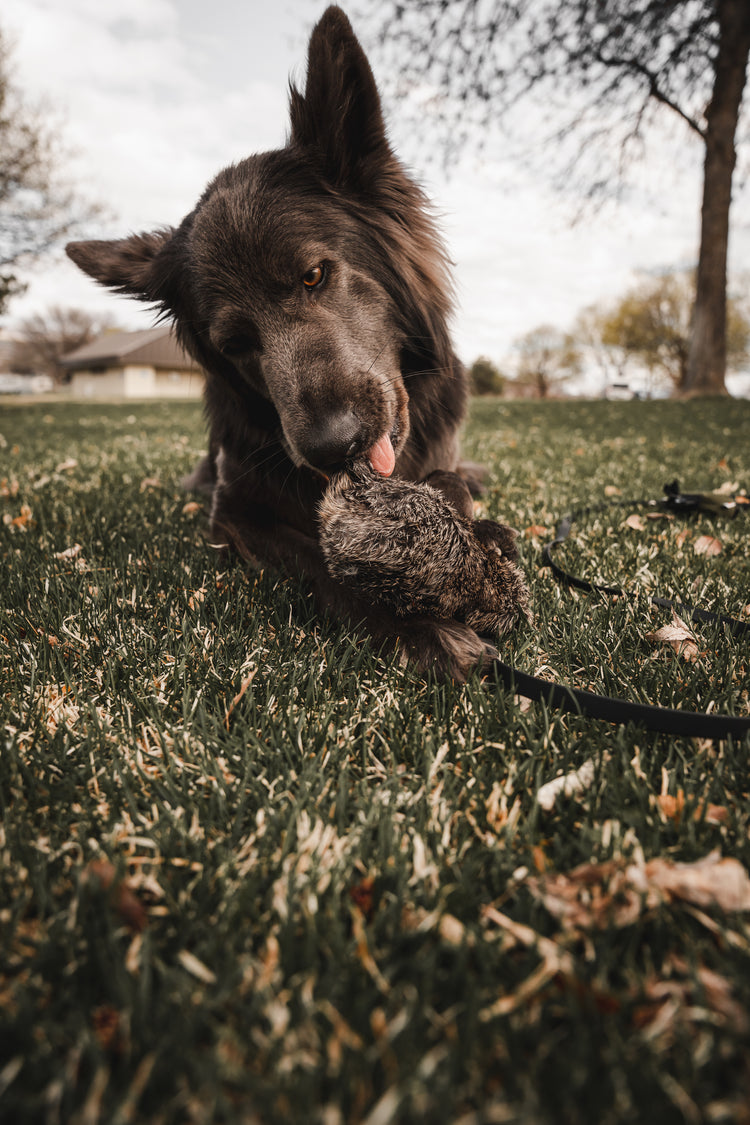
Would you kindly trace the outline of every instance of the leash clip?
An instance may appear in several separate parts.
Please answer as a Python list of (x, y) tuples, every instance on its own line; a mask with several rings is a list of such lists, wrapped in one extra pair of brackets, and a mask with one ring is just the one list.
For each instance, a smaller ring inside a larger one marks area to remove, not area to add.
[(664, 486), (665, 496), (661, 502), (662, 506), (672, 511), (682, 513), (698, 511), (714, 515), (723, 515), (732, 517), (737, 514), (738, 506), (734, 499), (721, 493), (681, 493), (678, 479)]

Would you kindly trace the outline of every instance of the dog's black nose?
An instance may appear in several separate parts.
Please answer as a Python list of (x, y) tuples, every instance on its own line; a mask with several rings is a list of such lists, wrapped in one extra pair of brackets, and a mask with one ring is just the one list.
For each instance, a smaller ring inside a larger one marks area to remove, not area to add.
[(298, 443), (300, 452), (308, 463), (318, 468), (329, 468), (341, 464), (354, 454), (361, 431), (361, 426), (358, 418), (350, 408), (330, 414), (312, 425), (302, 441)]

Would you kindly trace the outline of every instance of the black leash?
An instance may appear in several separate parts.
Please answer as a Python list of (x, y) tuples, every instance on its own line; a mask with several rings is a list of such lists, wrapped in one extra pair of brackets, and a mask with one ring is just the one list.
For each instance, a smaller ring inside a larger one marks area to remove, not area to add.
[[(633, 723), (655, 732), (682, 736), (721, 740), (731, 737), (739, 740), (750, 732), (750, 718), (673, 709), (637, 703), (617, 697), (606, 696), (541, 679), (506, 664), (497, 657), (493, 664), (499, 678), (506, 688), (552, 709), (575, 713), (617, 724)], [(624, 592), (621, 587), (593, 583), (568, 573), (555, 562), (552, 552), (566, 541), (574, 522), (584, 516), (613, 507), (645, 506), (654, 510), (679, 513), (704, 512), (734, 516), (739, 510), (738, 501), (718, 493), (680, 493), (678, 481), (665, 486), (665, 497), (660, 501), (655, 501), (597, 505), (576, 510), (563, 518), (558, 527), (554, 539), (543, 548), (542, 565), (549, 566), (559, 581), (580, 590), (622, 596)], [(652, 604), (673, 609), (694, 621), (721, 623), (737, 635), (750, 633), (750, 623), (654, 595), (651, 599)]]

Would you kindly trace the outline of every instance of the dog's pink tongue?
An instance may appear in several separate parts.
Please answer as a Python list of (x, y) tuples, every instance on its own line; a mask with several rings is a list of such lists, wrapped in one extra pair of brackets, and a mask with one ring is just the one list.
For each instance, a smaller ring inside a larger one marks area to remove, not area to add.
[(393, 473), (395, 466), (395, 453), (389, 435), (385, 433), (368, 452), (367, 456), (373, 469), (379, 474), (385, 477), (389, 477)]

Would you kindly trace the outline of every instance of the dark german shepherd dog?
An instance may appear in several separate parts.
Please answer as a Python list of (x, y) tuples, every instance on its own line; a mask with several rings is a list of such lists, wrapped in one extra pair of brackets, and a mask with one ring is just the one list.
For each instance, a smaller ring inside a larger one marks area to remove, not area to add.
[(71, 243), (66, 250), (75, 263), (102, 284), (155, 305), (174, 322), (181, 342), (204, 368), (211, 451), (191, 480), (211, 490), (212, 540), (236, 547), (242, 556), (301, 576), (323, 606), (354, 623), (363, 622), (378, 643), (389, 642), (403, 657), (460, 679), (493, 651), (463, 621), (428, 617), (396, 618), (332, 579), (318, 544), (318, 510), (328, 474), (355, 456), (366, 459), (378, 474), (416, 481), (459, 471), (458, 431), (467, 399), (466, 375), (452, 349), (447, 323), (451, 305), (451, 272), (421, 190), (407, 175), (388, 145), (379, 97), (370, 66), (342, 10), (330, 6), (310, 38), (305, 92), (291, 88), (291, 131), (285, 148), (251, 157), (220, 172), (179, 227), (114, 240)]

